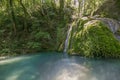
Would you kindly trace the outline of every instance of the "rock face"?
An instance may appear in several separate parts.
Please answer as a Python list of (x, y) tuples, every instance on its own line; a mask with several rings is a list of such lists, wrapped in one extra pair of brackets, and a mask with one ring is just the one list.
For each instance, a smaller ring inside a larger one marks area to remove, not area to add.
[(71, 49), (70, 50), (71, 55), (73, 53), (77, 53), (83, 56), (90, 57), (95, 57), (110, 58), (116, 58), (120, 57), (120, 42), (116, 39), (114, 35), (104, 22), (100, 20), (91, 20), (93, 21), (88, 21), (81, 30), (78, 31), (74, 37), (74, 41)]

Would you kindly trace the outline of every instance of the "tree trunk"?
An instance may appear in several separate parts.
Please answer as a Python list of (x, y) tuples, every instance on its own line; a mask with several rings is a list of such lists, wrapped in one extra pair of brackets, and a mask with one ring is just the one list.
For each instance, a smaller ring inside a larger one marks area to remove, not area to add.
[(13, 25), (13, 29), (16, 36), (16, 28), (17, 24), (15, 14), (13, 6), (13, 0), (9, 0), (10, 8), (12, 19)]
[(59, 17), (60, 21), (63, 21), (64, 17), (64, 0), (59, 0), (59, 4), (60, 4), (59, 8), (59, 12), (60, 16)]
[(63, 11), (64, 7), (64, 0), (59, 0), (60, 6), (60, 11), (61, 17), (65, 16), (63, 14), (64, 9)]
[(20, 5), (22, 6), (24, 13), (24, 31), (27, 32), (27, 20), (26, 20), (28, 12), (27, 14), (27, 10), (22, 2), (22, 0), (20, 0)]

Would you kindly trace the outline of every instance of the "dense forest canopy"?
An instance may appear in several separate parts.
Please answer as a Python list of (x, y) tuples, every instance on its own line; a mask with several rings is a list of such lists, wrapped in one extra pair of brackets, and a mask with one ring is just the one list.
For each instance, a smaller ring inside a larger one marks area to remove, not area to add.
[[(108, 17), (120, 20), (119, 14), (120, 12), (120, 5), (119, 7), (120, 1), (118, 0), (0, 0), (0, 45), (0, 55), (13, 55), (29, 53), (44, 51), (63, 51), (64, 46), (64, 42), (67, 34), (66, 32), (69, 26), (67, 25), (74, 23), (76, 24), (74, 25), (78, 25), (77, 22), (79, 22), (80, 18), (85, 16), (90, 17), (94, 16), (95, 15), (99, 15), (99, 17)], [(114, 8), (112, 12), (111, 10), (111, 7)]]

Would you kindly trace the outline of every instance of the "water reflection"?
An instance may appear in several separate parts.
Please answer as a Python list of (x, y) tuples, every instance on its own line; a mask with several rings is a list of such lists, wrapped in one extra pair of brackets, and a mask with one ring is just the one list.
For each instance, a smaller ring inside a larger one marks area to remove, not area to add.
[(93, 77), (91, 77), (90, 72), (90, 70), (86, 67), (82, 65), (78, 64), (74, 61), (72, 61), (68, 59), (69, 60), (61, 60), (61, 61), (56, 63), (57, 67), (56, 65), (54, 69), (55, 69), (55, 73), (56, 73), (54, 78), (53, 76), (54, 79), (52, 80), (81, 80), (79, 79), (84, 80), (93, 79)]
[[(119, 77), (120, 71), (120, 60), (102, 60), (89, 59), (78, 57), (64, 57), (63, 55), (59, 54), (42, 54), (35, 56), (23, 57), (19, 57), (11, 59), (4, 60), (1, 62), (0, 60), (0, 80), (120, 80), (120, 75)], [(4, 63), (5, 61), (5, 65)], [(9, 62), (6, 62), (7, 61)]]

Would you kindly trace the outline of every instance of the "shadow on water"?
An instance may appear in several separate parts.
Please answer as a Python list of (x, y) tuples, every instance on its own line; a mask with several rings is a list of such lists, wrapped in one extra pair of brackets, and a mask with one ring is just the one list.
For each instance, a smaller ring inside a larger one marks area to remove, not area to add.
[(45, 53), (43, 54), (27, 56), (16, 57), (14, 58), (1, 61), (0, 62), (0, 80), (120, 80), (120, 75), (119, 77), (120, 71), (120, 60), (106, 60), (90, 59), (84, 58), (77, 56), (69, 56), (65, 57), (65, 56), (61, 54), (51, 53)]

